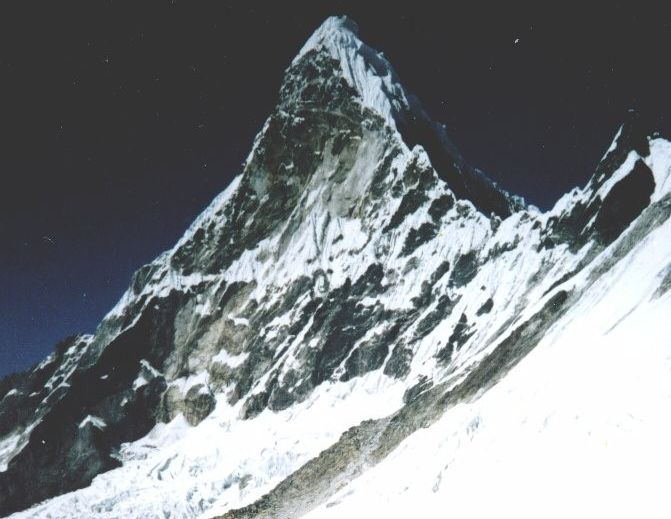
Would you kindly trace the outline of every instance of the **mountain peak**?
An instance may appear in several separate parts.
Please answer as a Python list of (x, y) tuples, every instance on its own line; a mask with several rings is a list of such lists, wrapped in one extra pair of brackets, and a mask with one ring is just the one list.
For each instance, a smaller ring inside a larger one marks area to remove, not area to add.
[(324, 53), (339, 63), (340, 72), (350, 86), (354, 88), (363, 106), (372, 110), (384, 118), (386, 123), (394, 128), (401, 112), (408, 109), (409, 105), (408, 97), (391, 65), (382, 54), (359, 40), (357, 23), (345, 16), (333, 16), (326, 19), (307, 41), (292, 62), (292, 68), (312, 53)]
[[(306, 60), (324, 57), (334, 60), (338, 73), (355, 92), (355, 96), (361, 105), (382, 117), (387, 125), (398, 132), (406, 146), (411, 149), (418, 144), (426, 151), (433, 166), (450, 187), (458, 198), (470, 200), (485, 216), (493, 213), (503, 218), (524, 206), (522, 200), (510, 195), (496, 186), (490, 179), (467, 164), (449, 137), (443, 125), (434, 122), (425, 111), (416, 97), (405, 90), (392, 66), (383, 54), (367, 45), (358, 38), (358, 25), (350, 18), (333, 16), (326, 19), (307, 41), (292, 63), (290, 70), (299, 67)], [(299, 88), (304, 86), (305, 81), (300, 81)]]
[[(454, 496), (467, 495), (463, 510), (471, 510), (468, 487), (480, 492), (480, 475), (493, 472), (486, 464), (460, 472), (455, 456), (472, 468), (469, 452), (498, 449), (514, 470), (529, 452), (518, 438), (524, 424), (535, 439), (538, 423), (549, 429), (555, 452), (587, 394), (598, 418), (612, 402), (599, 400), (600, 395), (626, 396), (621, 427), (635, 427), (630, 410), (646, 412), (668, 380), (666, 335), (662, 334), (671, 305), (671, 199), (671, 143), (660, 139), (649, 140), (650, 154), (642, 155), (633, 148), (642, 133), (629, 123), (622, 126), (593, 183), (568, 194), (549, 214), (530, 211), (462, 160), (441, 126), (430, 120), (414, 96), (406, 96), (385, 58), (358, 40), (355, 24), (346, 18), (329, 18), (316, 32), (284, 76), (277, 107), (269, 117), (243, 170), (197, 219), (176, 246), (136, 272), (125, 294), (92, 335), (69, 338), (33, 370), (0, 381), (0, 515), (26, 510), (19, 517), (101, 518), (110, 516), (153, 517), (158, 509), (173, 517), (282, 518), (315, 512), (357, 517), (377, 505), (365, 496), (411, 496), (395, 510), (438, 510)], [(632, 340), (638, 358), (654, 368), (649, 390), (634, 392), (621, 383), (632, 370)], [(567, 404), (557, 407), (557, 395), (565, 395), (565, 373), (582, 357), (589, 363)], [(501, 421), (501, 412), (532, 396), (538, 413)], [(607, 391), (589, 392), (606, 356), (618, 370), (604, 379)], [(671, 429), (667, 427), (653, 448), (661, 453)], [(609, 416), (607, 427), (594, 432), (601, 439), (617, 425)], [(472, 477), (465, 491), (454, 491), (454, 484)], [(576, 456), (595, 447), (587, 437)], [(510, 471), (499, 465), (493, 476)]]
[(625, 112), (622, 122), (613, 139), (610, 146), (602, 158), (593, 177), (592, 182), (603, 181), (625, 161), (630, 152), (635, 151), (641, 157), (647, 156), (650, 152), (648, 140), (651, 134), (640, 114), (635, 109), (631, 108)]
[(294, 60), (295, 63), (311, 50), (320, 48), (322, 47), (331, 50), (339, 47), (342, 48), (352, 47), (356, 48), (362, 43), (358, 38), (359, 27), (353, 20), (346, 16), (331, 16), (324, 21), (315, 31), (306, 42)]

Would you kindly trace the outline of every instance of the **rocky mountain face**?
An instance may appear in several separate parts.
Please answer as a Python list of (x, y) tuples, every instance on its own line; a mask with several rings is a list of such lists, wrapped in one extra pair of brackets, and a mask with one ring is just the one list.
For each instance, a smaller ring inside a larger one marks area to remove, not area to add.
[[(0, 381), (0, 515), (17, 512), (16, 517), (360, 517), (366, 508), (389, 502), (388, 517), (435, 503), (421, 517), (450, 509), (454, 487), (440, 481), (469, 481), (458, 466), (476, 466), (491, 475), (493, 466), (468, 464), (469, 446), (491, 437), (481, 432), (483, 416), (539, 394), (537, 404), (528, 408), (544, 411), (560, 405), (527, 372), (568, 394), (576, 381), (584, 399), (596, 401), (587, 382), (568, 368), (587, 356), (594, 383), (610, 389), (622, 381), (596, 380), (596, 371), (612, 369), (606, 361), (589, 363), (589, 353), (605, 340), (638, 349), (635, 363), (621, 362), (645, 371), (659, 357), (669, 366), (663, 311), (671, 306), (671, 142), (648, 135), (630, 112), (586, 187), (568, 192), (548, 213), (525, 205), (464, 162), (442, 126), (432, 122), (414, 97), (406, 93), (386, 58), (360, 41), (354, 23), (344, 18), (328, 18), (289, 65), (279, 93), (279, 103), (259, 133), (242, 172), (197, 219), (173, 248), (136, 272), (127, 291), (92, 335), (67, 338), (36, 368)], [(642, 402), (669, 389), (668, 374), (657, 364), (649, 380), (661, 381), (648, 392), (631, 390), (620, 409), (616, 403), (611, 416), (613, 423), (625, 412), (638, 417)], [(500, 452), (517, 452), (511, 444), (485, 443), (493, 458)], [(497, 430), (511, 438), (523, 429), (501, 421)], [(631, 344), (625, 331), (636, 324), (642, 344)], [(630, 350), (613, 346), (612, 359), (629, 359)], [(625, 456), (615, 445), (609, 456)]]

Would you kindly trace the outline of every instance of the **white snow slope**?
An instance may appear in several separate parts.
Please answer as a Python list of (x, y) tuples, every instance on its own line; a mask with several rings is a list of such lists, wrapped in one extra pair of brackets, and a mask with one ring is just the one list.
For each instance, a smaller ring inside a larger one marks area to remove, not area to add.
[[(475, 401), (454, 406), (435, 425), (412, 434), (388, 458), (340, 491), (326, 503), (304, 517), (311, 519), (376, 516), (389, 518), (488, 517), (669, 517), (668, 480), (671, 463), (671, 332), (668, 319), (671, 314), (671, 290), (656, 298), (655, 293), (671, 262), (671, 220), (654, 231), (587, 290), (580, 299), (547, 334), (538, 346), (498, 384)], [(582, 273), (575, 283), (583, 283), (588, 273)]]

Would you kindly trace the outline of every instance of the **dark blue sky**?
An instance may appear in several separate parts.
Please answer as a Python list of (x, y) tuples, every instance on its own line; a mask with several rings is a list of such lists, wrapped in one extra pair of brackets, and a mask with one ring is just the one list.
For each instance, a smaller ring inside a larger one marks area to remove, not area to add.
[(26, 368), (43, 358), (60, 338), (81, 331), (91, 332), (123, 292), (133, 271), (173, 244), (203, 207), (238, 173), (256, 132), (274, 106), (283, 71), (309, 34), (330, 14), (349, 14), (360, 26), (362, 39), (386, 53), (407, 88), (418, 95), (431, 115), (446, 124), (465, 157), (506, 188), (545, 208), (562, 193), (587, 179), (629, 107), (637, 108), (652, 127), (668, 135), (671, 83), (664, 57), (670, 47), (671, 21), (632, 3), (609, 2), (603, 11), (571, 8), (564, 3), (552, 8), (497, 7), (475, 2), (460, 8), (415, 1), (396, 8), (382, 2), (192, 2), (169, 0), (137, 2), (3, 2), (0, 8), (0, 168), (2, 183), (0, 190), (0, 375)]

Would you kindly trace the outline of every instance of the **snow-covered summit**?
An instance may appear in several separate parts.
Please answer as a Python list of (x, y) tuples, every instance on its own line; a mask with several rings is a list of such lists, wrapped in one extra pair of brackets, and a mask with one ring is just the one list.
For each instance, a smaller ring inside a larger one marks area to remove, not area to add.
[[(357, 23), (346, 17), (329, 17), (311, 36), (293, 61), (287, 73), (290, 78), (292, 70), (299, 70), (308, 62), (316, 62), (325, 57), (335, 63), (335, 73), (351, 87), (357, 102), (381, 118), (393, 131), (398, 133), (402, 142), (410, 148), (420, 146), (427, 152), (433, 166), (459, 199), (467, 199), (486, 215), (492, 213), (504, 217), (525, 207), (524, 199), (512, 195), (500, 188), (485, 175), (466, 162), (450, 138), (444, 125), (434, 122), (423, 108), (417, 97), (405, 90), (392, 66), (383, 54), (359, 40)], [(333, 95), (333, 81), (330, 86), (319, 85), (324, 91), (324, 95)], [(329, 74), (325, 74), (321, 80), (325, 81)], [(305, 86), (298, 80), (300, 87)]]
[(355, 50), (363, 43), (358, 38), (359, 30), (358, 24), (354, 20), (344, 15), (342, 16), (332, 16), (327, 18), (312, 34), (305, 43), (292, 62), (295, 63), (302, 58), (305, 54), (314, 49), (324, 47), (332, 52), (337, 48), (344, 48), (349, 47)]
[(396, 126), (396, 119), (400, 112), (409, 108), (409, 102), (395, 72), (385, 57), (361, 41), (358, 36), (358, 25), (347, 16), (331, 16), (312, 34), (293, 61), (294, 65), (312, 51), (325, 52), (340, 63), (340, 68), (348, 83), (356, 89), (364, 105), (382, 116), (392, 127)]

